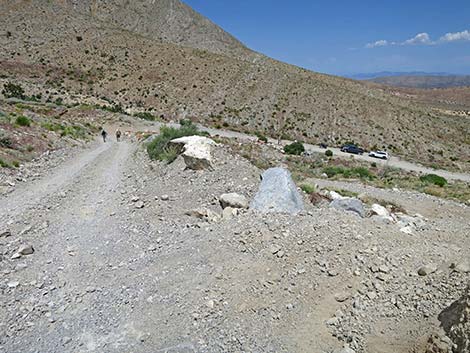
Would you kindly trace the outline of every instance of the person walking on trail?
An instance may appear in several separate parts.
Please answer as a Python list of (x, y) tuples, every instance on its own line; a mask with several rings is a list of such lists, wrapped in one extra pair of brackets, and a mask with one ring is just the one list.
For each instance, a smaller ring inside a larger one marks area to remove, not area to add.
[(121, 132), (122, 131), (118, 130), (116, 132), (116, 138), (117, 142), (119, 142), (121, 137)]
[(103, 142), (106, 142), (107, 133), (103, 128), (101, 133), (103, 140)]

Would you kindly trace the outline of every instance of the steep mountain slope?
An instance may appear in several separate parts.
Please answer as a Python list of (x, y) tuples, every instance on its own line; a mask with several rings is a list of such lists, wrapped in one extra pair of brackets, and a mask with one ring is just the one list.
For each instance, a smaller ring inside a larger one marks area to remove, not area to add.
[(89, 16), (93, 19), (105, 22), (119, 28), (127, 30), (155, 40), (209, 51), (239, 57), (247, 57), (256, 55), (235, 38), (179, 0), (143, 0), (139, 1), (119, 0), (63, 0), (55, 2), (60, 5)]
[(382, 84), (394, 86), (398, 87), (413, 88), (422, 88), (426, 89), (435, 88), (440, 88), (463, 87), (470, 86), (470, 76), (457, 76), (453, 75), (445, 76), (409, 76), (401, 76), (379, 77), (370, 80), (371, 81)]
[[(237, 54), (231, 54), (230, 50), (220, 50), (224, 55), (188, 47), (200, 47), (204, 37), (217, 42), (212, 31), (192, 36), (192, 28), (183, 24), (196, 23), (186, 15), (192, 12), (175, 0), (144, 1), (121, 3), (110, 1), (99, 2), (41, 1), (34, 0), (26, 2), (7, 1), (0, 16), (0, 48), (1, 82), (13, 81), (23, 84), (29, 93), (41, 93), (43, 99), (53, 100), (60, 96), (70, 103), (93, 102), (110, 102), (120, 105), (129, 112), (146, 110), (165, 119), (191, 118), (209, 124), (218, 125), (246, 131), (259, 131), (275, 137), (282, 136), (314, 142), (325, 141), (334, 145), (353, 140), (367, 148), (387, 148), (393, 153), (429, 164), (446, 164), (450, 156), (458, 158), (448, 167), (469, 169), (470, 151), (469, 146), (470, 124), (468, 119), (436, 114), (432, 111), (416, 106), (410, 101), (389, 93), (384, 89), (355, 81), (314, 73), (260, 56), (254, 61), (247, 49), (235, 43)], [(175, 24), (173, 41), (184, 46), (164, 42), (150, 32), (160, 33), (158, 26), (153, 27), (151, 17), (138, 17), (137, 13), (174, 13)], [(157, 5), (152, 11), (144, 6)], [(224, 40), (217, 44), (222, 49)], [(244, 50), (249, 53), (241, 59)], [(139, 20), (133, 23), (133, 16)]]

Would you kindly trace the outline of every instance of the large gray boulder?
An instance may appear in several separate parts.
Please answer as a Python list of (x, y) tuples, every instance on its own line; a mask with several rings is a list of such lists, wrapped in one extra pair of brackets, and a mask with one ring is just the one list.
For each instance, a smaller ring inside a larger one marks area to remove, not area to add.
[(347, 211), (355, 213), (362, 217), (366, 216), (365, 215), (365, 211), (363, 203), (358, 199), (352, 198), (343, 198), (341, 199), (336, 199), (331, 202), (330, 205), (332, 207), (339, 210)]
[(262, 176), (262, 181), (258, 192), (251, 203), (250, 207), (263, 213), (281, 213), (296, 214), (303, 211), (304, 209), (303, 199), (299, 193), (289, 171), (282, 168), (272, 168), (265, 171)]

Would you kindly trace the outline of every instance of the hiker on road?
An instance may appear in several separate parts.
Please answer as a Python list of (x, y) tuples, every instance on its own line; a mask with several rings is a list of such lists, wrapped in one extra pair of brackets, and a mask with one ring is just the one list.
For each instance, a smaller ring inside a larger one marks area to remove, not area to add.
[(103, 142), (106, 142), (107, 133), (103, 128), (101, 133), (103, 140)]

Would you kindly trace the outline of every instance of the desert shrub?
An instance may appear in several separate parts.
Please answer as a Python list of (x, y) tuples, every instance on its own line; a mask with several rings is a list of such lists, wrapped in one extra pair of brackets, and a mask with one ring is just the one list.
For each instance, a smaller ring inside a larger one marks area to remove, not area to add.
[(158, 119), (154, 115), (148, 112), (137, 112), (139, 113), (135, 113), (134, 116), (144, 120), (152, 121), (156, 121)]
[(325, 156), (330, 157), (334, 156), (333, 155), (333, 151), (330, 150), (326, 150), (325, 152)]
[(13, 143), (10, 137), (0, 132), (0, 147), (11, 148), (13, 144)]
[(337, 175), (341, 175), (345, 178), (359, 177), (359, 178), (372, 180), (376, 176), (367, 169), (368, 168), (362, 167), (356, 167), (351, 169), (338, 166), (329, 166), (325, 168), (324, 167), (323, 171), (329, 178), (333, 177)]
[(20, 167), (20, 165), (19, 161), (13, 161), (12, 164), (13, 167), (18, 168)]
[(355, 167), (357, 168), (353, 168), (351, 171), (352, 174), (359, 177), (363, 179), (372, 179), (375, 177), (370, 171), (370, 170), (364, 167)]
[(30, 119), (25, 116), (18, 116), (15, 121), (17, 125), (26, 127), (27, 125), (28, 127), (32, 124), (31, 123)]
[(315, 186), (308, 184), (301, 184), (300, 186), (301, 190), (308, 194), (311, 194), (315, 192), (316, 191)]
[(259, 141), (266, 143), (268, 142), (268, 138), (264, 135), (261, 133), (257, 132), (256, 135)]
[(26, 148), (27, 151), (30, 152), (34, 151), (34, 146), (30, 145), (27, 145)]
[(285, 146), (284, 149), (285, 153), (293, 155), (301, 155), (305, 150), (305, 149), (302, 143), (297, 141)]
[(420, 177), (420, 181), (426, 184), (433, 184), (442, 187), (448, 184), (447, 180), (443, 177), (439, 176), (435, 174), (428, 174)]
[(7, 98), (13, 98), (24, 99), (26, 98), (24, 90), (22, 86), (18, 84), (15, 84), (11, 82), (8, 82), (4, 84), (4, 89), (3, 87), (2, 94)]
[(344, 170), (344, 168), (336, 166), (329, 166), (325, 168), (324, 167), (323, 171), (329, 178), (333, 177), (339, 174), (343, 174)]
[(7, 162), (0, 158), (0, 167), (5, 168), (11, 168), (11, 165)]
[(179, 128), (174, 128), (165, 126), (160, 129), (160, 134), (151, 142), (147, 146), (147, 151), (150, 158), (156, 160), (165, 161), (169, 163), (173, 162), (181, 152), (178, 147), (170, 144), (171, 140), (186, 136), (203, 135), (207, 135), (207, 133), (199, 131), (197, 127), (191, 123), (185, 123)]

